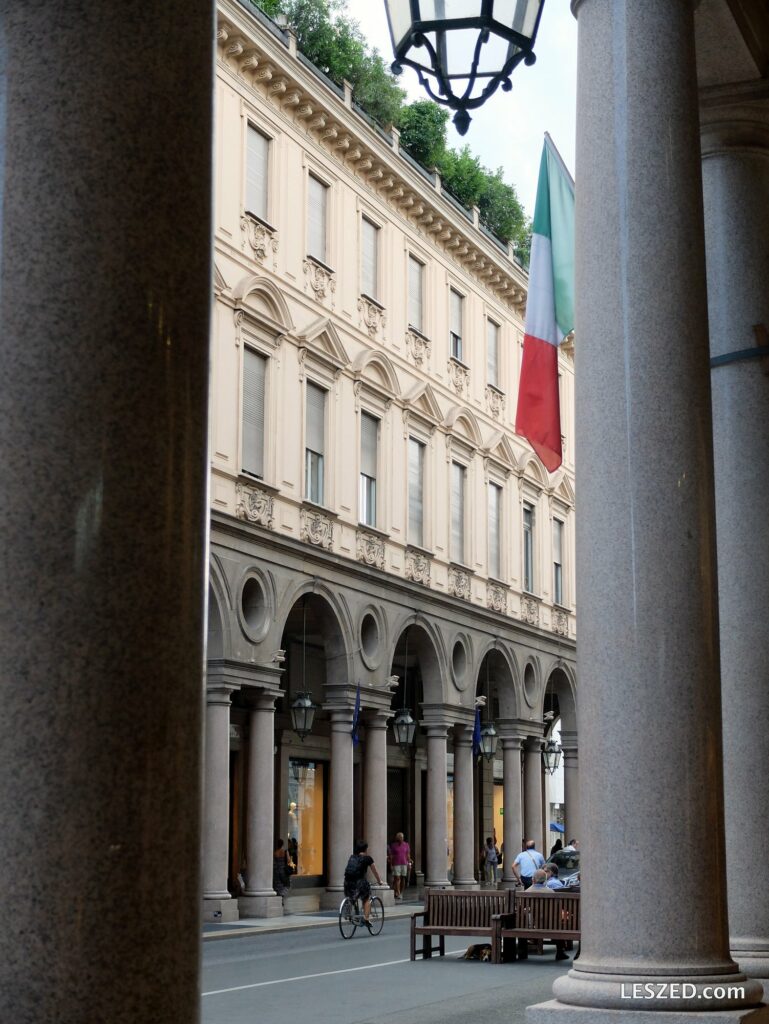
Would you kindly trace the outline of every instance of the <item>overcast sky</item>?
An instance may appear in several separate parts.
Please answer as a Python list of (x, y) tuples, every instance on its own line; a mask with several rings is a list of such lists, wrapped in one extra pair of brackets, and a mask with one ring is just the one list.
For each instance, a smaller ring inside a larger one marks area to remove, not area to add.
[[(574, 170), (577, 25), (569, 9), (569, 0), (546, 0), (535, 48), (537, 60), (533, 68), (520, 64), (512, 74), (513, 88), (509, 94), (499, 90), (475, 113), (466, 136), (461, 140), (449, 122), (449, 145), (459, 146), (467, 142), (484, 164), (494, 171), (501, 165), (505, 180), (514, 185), (528, 214), (533, 215), (537, 177), (544, 133), (549, 132), (572, 174)], [(348, 12), (357, 21), (371, 45), (377, 48), (388, 63), (393, 59), (383, 0), (347, 0)], [(418, 83), (415, 72), (407, 68), (400, 79), (411, 99), (425, 98), (426, 94)]]

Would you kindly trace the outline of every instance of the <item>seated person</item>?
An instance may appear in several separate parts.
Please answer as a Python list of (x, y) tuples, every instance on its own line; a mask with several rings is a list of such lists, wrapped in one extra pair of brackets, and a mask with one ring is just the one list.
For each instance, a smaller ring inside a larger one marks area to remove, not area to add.
[[(534, 872), (532, 884), (527, 891), (528, 894), (554, 895), (553, 888), (548, 886), (548, 874), (544, 869), (540, 869)], [(569, 959), (565, 949), (565, 940), (559, 940), (555, 940), (556, 953), (555, 960), (562, 960)]]
[(556, 864), (547, 864), (545, 870), (547, 875), (546, 886), (552, 890), (560, 890), (566, 888), (559, 878), (559, 870)]

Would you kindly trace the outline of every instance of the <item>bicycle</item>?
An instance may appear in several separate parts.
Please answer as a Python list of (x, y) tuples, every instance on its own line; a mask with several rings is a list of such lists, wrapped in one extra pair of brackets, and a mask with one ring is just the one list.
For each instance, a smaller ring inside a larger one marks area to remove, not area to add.
[[(352, 938), (358, 927), (365, 927), (365, 920), (363, 914), (363, 901), (358, 898), (345, 897), (340, 906), (339, 915), (339, 929), (344, 939)], [(370, 931), (371, 935), (377, 935), (381, 932), (384, 922), (384, 907), (381, 898), (372, 895), (371, 900), (369, 917)]]

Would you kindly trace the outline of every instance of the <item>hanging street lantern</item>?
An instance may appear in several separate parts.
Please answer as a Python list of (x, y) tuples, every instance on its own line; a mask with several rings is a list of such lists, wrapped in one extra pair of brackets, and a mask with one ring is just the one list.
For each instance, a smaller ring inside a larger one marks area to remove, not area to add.
[(552, 738), (547, 741), (542, 750), (542, 754), (545, 770), (551, 775), (555, 773), (559, 766), (562, 752), (562, 747)]
[(454, 123), (460, 135), (466, 134), (470, 121), (469, 111), (478, 107), (501, 86), (505, 92), (513, 87), (509, 76), (520, 61), (532, 66), (536, 59), (533, 49), (545, 0), (385, 0), (395, 59), (391, 70), (400, 75), (404, 65), (414, 68), (421, 83), (433, 100), (455, 110)]
[(487, 762), (492, 760), (496, 752), (498, 740), (498, 736), (493, 722), (489, 721), (482, 726), (480, 732), (480, 750)]
[(309, 693), (304, 692), (297, 695), (290, 705), (290, 711), (293, 731), (297, 734), (302, 742), (307, 735), (311, 732), (316, 708)]
[(394, 716), (392, 726), (396, 742), (400, 748), (405, 754), (409, 754), (413, 743), (416, 727), (416, 723), (408, 708), (404, 707), (397, 710)]

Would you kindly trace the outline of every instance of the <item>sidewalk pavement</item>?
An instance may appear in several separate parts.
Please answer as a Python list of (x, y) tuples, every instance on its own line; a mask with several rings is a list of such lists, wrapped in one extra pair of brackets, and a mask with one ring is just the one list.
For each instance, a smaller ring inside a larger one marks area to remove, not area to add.
[[(337, 925), (339, 913), (337, 909), (313, 912), (290, 914), (272, 918), (246, 918), (234, 922), (222, 923), (204, 922), (202, 939), (206, 941), (313, 927), (332, 926)], [(405, 918), (423, 908), (423, 901), (416, 899), (405, 899), (385, 908), (385, 919)]]

